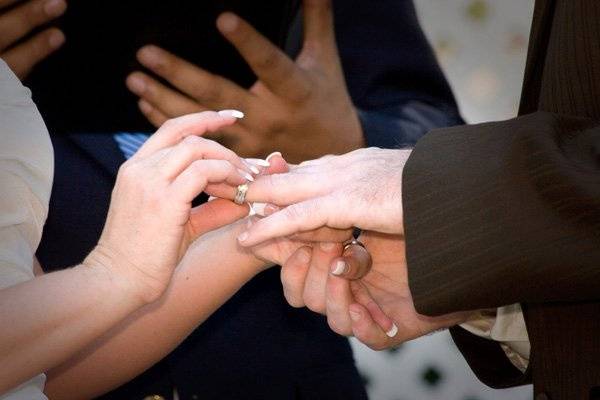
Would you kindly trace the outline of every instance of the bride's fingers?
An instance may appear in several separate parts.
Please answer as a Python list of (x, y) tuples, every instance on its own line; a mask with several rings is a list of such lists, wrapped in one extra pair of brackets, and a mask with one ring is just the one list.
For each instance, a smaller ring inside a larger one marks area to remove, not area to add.
[(183, 138), (193, 135), (197, 136), (208, 132), (212, 132), (234, 123), (241, 115), (234, 112), (221, 112), (207, 111), (199, 113), (187, 115), (166, 121), (146, 142), (134, 156), (136, 158), (142, 158), (154, 153), (159, 150), (164, 148), (173, 146), (180, 142)]
[(190, 215), (190, 224), (192, 231), (192, 241), (198, 237), (206, 233), (232, 223), (248, 215), (248, 205), (238, 205), (228, 200), (219, 199), (215, 199), (192, 209)]
[(234, 152), (213, 141), (195, 136), (189, 136), (175, 146), (162, 158), (158, 162), (158, 166), (160, 173), (170, 179), (174, 179), (194, 161), (205, 159), (210, 160), (226, 160), (244, 173), (242, 173), (249, 181), (254, 179), (250, 174), (251, 171), (241, 158), (237, 156)]
[(360, 279), (370, 272), (372, 264), (372, 259), (370, 253), (362, 246), (355, 244), (351, 244), (345, 250), (344, 248), (343, 256), (333, 261), (330, 270), (331, 274), (345, 279), (352, 280)]
[(192, 202), (199, 194), (203, 192), (209, 183), (224, 183), (228, 185), (235, 186), (245, 183), (246, 179), (234, 165), (227, 161), (223, 160), (198, 160), (189, 165), (171, 184), (171, 189), (177, 198), (186, 202)]

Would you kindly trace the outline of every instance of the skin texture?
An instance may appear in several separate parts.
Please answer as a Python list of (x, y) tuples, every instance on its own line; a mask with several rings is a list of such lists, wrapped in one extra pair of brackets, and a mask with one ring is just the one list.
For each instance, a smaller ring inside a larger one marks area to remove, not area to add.
[[(259, 221), (238, 238), (243, 246), (253, 246), (265, 240), (306, 232), (326, 227), (336, 230), (344, 230), (356, 227), (366, 230), (395, 234), (403, 234), (402, 211), (402, 172), (411, 150), (389, 150), (374, 148), (360, 149), (341, 156), (328, 156), (292, 167), (289, 173), (261, 177), (251, 184), (247, 196), (247, 200), (269, 203), (282, 207), (279, 211)], [(232, 193), (220, 189), (218, 197), (232, 198)]]
[(356, 112), (347, 91), (334, 35), (331, 4), (329, 0), (304, 0), (305, 37), (303, 48), (296, 61), (292, 60), (242, 19), (231, 13), (220, 15), (216, 27), (239, 52), (259, 78), (249, 91), (224, 78), (210, 73), (154, 46), (147, 46), (138, 51), (138, 60), (151, 72), (172, 85), (167, 87), (145, 72), (135, 72), (127, 78), (127, 87), (140, 98), (139, 105), (141, 111), (154, 125), (159, 126), (168, 118), (206, 109), (236, 108), (245, 112), (246, 118), (235, 126), (220, 130), (212, 136), (240, 155), (261, 158), (274, 151), (281, 151), (290, 162), (297, 162), (318, 157), (328, 153), (341, 154), (364, 146), (362, 131)]
[(20, 79), (24, 79), (33, 68), (37, 64), (62, 46), (65, 40), (64, 34), (57, 28), (45, 28), (31, 37), (25, 38), (32, 30), (44, 26), (65, 12), (67, 5), (64, 0), (33, 0), (29, 1), (7, 0), (0, 0), (0, 58), (4, 59), (9, 66)]

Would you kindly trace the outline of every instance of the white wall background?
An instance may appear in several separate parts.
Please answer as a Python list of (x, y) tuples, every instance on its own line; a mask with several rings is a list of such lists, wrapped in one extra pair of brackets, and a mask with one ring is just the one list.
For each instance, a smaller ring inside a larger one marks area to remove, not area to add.
[[(516, 116), (523, 76), (529, 32), (533, 8), (533, 0), (415, 0), (423, 27), (453, 88), (463, 116), (470, 123), (507, 119)], [(355, 352), (359, 367), (367, 379), (369, 393), (372, 400), (532, 400), (531, 387), (502, 390), (492, 390), (481, 384), (472, 373), (451, 340), (448, 332), (442, 332), (406, 344), (394, 352), (374, 352), (353, 340)]]

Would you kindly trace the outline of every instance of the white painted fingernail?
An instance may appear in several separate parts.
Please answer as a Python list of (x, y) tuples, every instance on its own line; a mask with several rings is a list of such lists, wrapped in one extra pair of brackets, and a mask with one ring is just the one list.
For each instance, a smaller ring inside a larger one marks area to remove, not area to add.
[(346, 262), (341, 260), (340, 260), (335, 263), (334, 267), (331, 271), (332, 275), (336, 276), (340, 276), (346, 272), (348, 267)]
[(249, 234), (248, 232), (244, 232), (238, 236), (238, 240), (239, 242), (243, 242), (247, 240), (249, 236)]
[(249, 163), (254, 164), (263, 167), (270, 167), (271, 163), (265, 160), (253, 158), (246, 158), (248, 159), (244, 159)]
[(395, 323), (392, 326), (392, 328), (386, 332), (386, 335), (391, 338), (395, 337), (396, 336), (398, 332), (398, 328)]
[(260, 216), (262, 217), (266, 216), (265, 213), (265, 211), (266, 203), (260, 203), (256, 202), (258, 203), (253, 203), (251, 206), (255, 212), (255, 214)]
[(223, 117), (232, 117), (237, 119), (241, 119), (244, 118), (245, 114), (243, 112), (236, 110), (232, 110), (234, 109), (230, 110), (222, 110), (218, 112), (219, 115)]
[(248, 216), (251, 217), (257, 215), (257, 213), (253, 205), (254, 204), (249, 203), (249, 212)]
[(255, 181), (254, 177), (247, 172), (240, 169), (238, 169), (238, 172), (247, 180), (251, 182), (253, 182)]
[(213, 196), (210, 196), (208, 199), (209, 202), (214, 200), (217, 198)]
[(270, 154), (270, 155), (266, 157), (266, 161), (268, 162), (272, 157), (277, 156), (282, 157), (282, 153), (277, 151), (278, 152), (274, 152)]

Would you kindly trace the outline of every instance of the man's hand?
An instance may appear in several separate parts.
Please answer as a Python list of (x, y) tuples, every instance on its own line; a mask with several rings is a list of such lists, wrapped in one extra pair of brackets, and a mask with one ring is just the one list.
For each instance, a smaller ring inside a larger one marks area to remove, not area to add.
[(15, 4), (19, 0), (0, 0), (0, 56), (20, 79), (25, 79), (34, 66), (62, 46), (65, 40), (64, 34), (56, 28), (45, 29), (29, 38), (26, 37), (32, 30), (47, 23), (63, 14), (68, 6), (64, 0), (36, 0), (26, 1), (21, 4)]
[(159, 126), (168, 118), (202, 110), (232, 108), (243, 110), (247, 116), (240, 124), (219, 132), (215, 137), (241, 155), (261, 158), (276, 150), (283, 152), (289, 161), (297, 162), (318, 157), (324, 154), (340, 154), (362, 147), (364, 143), (361, 126), (347, 91), (335, 40), (330, 0), (304, 0), (304, 47), (296, 63), (243, 20), (231, 13), (222, 14), (217, 21), (217, 28), (237, 49), (259, 78), (249, 91), (224, 78), (209, 73), (155, 46), (143, 47), (138, 54), (139, 61), (151, 71), (167, 81), (181, 92), (170, 89), (144, 73), (136, 72), (128, 76), (127, 83), (130, 90), (141, 98), (139, 104), (141, 110), (154, 125)]
[[(416, 313), (408, 283), (403, 236), (366, 232), (359, 238), (372, 257), (372, 266), (369, 257), (365, 257), (365, 250), (357, 246), (350, 246), (342, 257), (334, 257), (335, 249), (331, 249), (314, 246), (312, 250), (312, 260), (307, 262), (305, 256), (293, 255), (283, 267), (282, 278), (287, 298), (291, 305), (298, 307), (305, 305), (326, 315), (331, 328), (338, 333), (346, 336), (353, 335), (362, 342), (373, 349), (379, 350), (389, 348), (439, 329), (446, 328), (464, 322), (470, 313), (460, 313), (437, 317), (429, 317)], [(319, 282), (308, 284), (310, 275), (319, 278)], [(306, 247), (297, 252), (306, 251)], [(330, 273), (323, 274), (324, 269)]]

